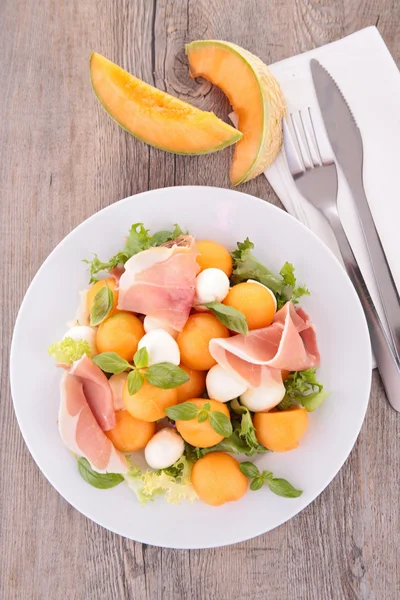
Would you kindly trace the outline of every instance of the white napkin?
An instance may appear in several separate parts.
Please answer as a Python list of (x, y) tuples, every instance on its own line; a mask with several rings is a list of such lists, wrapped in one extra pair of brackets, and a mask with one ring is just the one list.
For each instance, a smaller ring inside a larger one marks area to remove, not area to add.
[[(324, 129), (312, 80), (309, 62), (312, 57), (318, 59), (336, 81), (343, 93), (354, 115), (362, 134), (364, 150), (364, 184), (371, 211), (398, 290), (400, 290), (400, 180), (399, 142), (400, 138), (400, 73), (376, 27), (369, 27), (343, 39), (269, 66), (281, 85), (287, 104), (289, 114), (297, 114), (299, 110), (307, 112), (310, 106), (318, 135)], [(264, 173), (288, 212), (300, 220), (318, 235), (341, 261), (340, 253), (330, 227), (321, 214), (299, 194), (288, 169), (285, 153), (283, 149), (276, 160)], [(384, 322), (383, 310), (353, 201), (345, 180), (339, 168), (339, 182), (338, 205), (341, 219), (375, 305)], [(323, 132), (322, 157), (333, 157), (333, 153)]]

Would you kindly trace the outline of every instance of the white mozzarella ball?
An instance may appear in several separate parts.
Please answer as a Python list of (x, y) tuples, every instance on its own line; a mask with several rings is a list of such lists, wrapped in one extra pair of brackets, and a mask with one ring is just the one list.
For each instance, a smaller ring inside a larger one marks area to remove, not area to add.
[(122, 393), (128, 377), (128, 373), (122, 372), (124, 373), (114, 374), (108, 379), (112, 392), (113, 400), (113, 404), (114, 410), (121, 410), (125, 409), (122, 397)]
[(77, 325), (68, 330), (62, 339), (69, 337), (76, 341), (83, 340), (88, 342), (91, 348), (92, 356), (94, 356), (97, 354), (96, 339), (96, 329), (89, 326)]
[(230, 285), (228, 277), (221, 269), (213, 268), (209, 268), (202, 271), (196, 278), (194, 304), (198, 310), (204, 309), (203, 305), (210, 302), (222, 302), (228, 294)]
[(156, 318), (147, 315), (144, 319), (143, 324), (145, 332), (148, 333), (156, 329), (162, 329), (171, 335), (175, 340), (180, 332), (166, 325), (160, 320)]
[(146, 347), (149, 358), (148, 367), (163, 362), (168, 362), (178, 366), (180, 363), (180, 351), (177, 343), (171, 335), (166, 331), (162, 329), (156, 329), (144, 335), (139, 342), (138, 349)]
[(206, 384), (208, 396), (213, 399), (225, 402), (236, 398), (245, 392), (247, 386), (235, 378), (221, 366), (218, 364), (212, 367), (208, 372), (206, 378)]
[(283, 383), (272, 382), (267, 386), (261, 386), (257, 388), (248, 390), (241, 394), (240, 399), (242, 405), (246, 407), (251, 411), (256, 412), (268, 411), (275, 407), (283, 398), (285, 394), (285, 388)]
[(271, 289), (266, 286), (255, 280), (250, 279), (246, 281), (248, 282), (255, 283), (265, 288), (270, 294), (274, 302), (275, 306), (275, 312), (277, 309), (277, 301), (275, 295)]
[(144, 451), (147, 464), (154, 469), (163, 469), (171, 466), (184, 454), (184, 442), (180, 435), (173, 429), (169, 428), (165, 428), (156, 433), (147, 444)]

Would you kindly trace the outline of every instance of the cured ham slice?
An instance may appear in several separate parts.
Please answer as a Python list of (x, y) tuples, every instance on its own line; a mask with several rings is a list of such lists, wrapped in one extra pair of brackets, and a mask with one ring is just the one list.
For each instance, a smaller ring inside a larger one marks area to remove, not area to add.
[(150, 316), (157, 319), (176, 330), (181, 332), (186, 322), (193, 304), (195, 289), (195, 279), (200, 268), (196, 260), (197, 252), (193, 236), (182, 236), (159, 247), (154, 247), (136, 254), (125, 263), (125, 270), (119, 281), (119, 294), (118, 309), (130, 311)]
[(125, 270), (124, 266), (118, 266), (111, 269), (110, 274), (110, 276), (114, 278), (118, 287), (120, 280), (120, 279), (123, 274)]
[(246, 381), (251, 388), (259, 387), (265, 375), (263, 369), (268, 368), (276, 370), (301, 371), (319, 365), (320, 358), (316, 340), (315, 329), (305, 312), (301, 309), (296, 310), (293, 304), (289, 302), (276, 314), (273, 323), (268, 327), (251, 331), (247, 336), (239, 334), (229, 338), (211, 340), (209, 346), (210, 353), (218, 363), (242, 381)]
[(116, 449), (100, 427), (88, 403), (84, 388), (84, 378), (65, 372), (61, 384), (61, 400), (59, 414), (59, 429), (62, 440), (72, 452), (87, 459), (94, 470), (101, 473), (118, 473), (125, 474), (128, 470), (128, 465), (125, 456)]
[(107, 378), (101, 369), (85, 354), (82, 358), (75, 362), (68, 371), (70, 375), (73, 375), (80, 380), (85, 398), (92, 413), (100, 428), (105, 431), (115, 428), (116, 422), (112, 391)]

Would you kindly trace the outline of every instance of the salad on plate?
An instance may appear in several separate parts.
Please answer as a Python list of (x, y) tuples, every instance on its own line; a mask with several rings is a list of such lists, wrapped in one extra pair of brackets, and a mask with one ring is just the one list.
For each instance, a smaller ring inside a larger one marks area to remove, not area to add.
[(320, 361), (315, 326), (299, 304), (300, 297), (310, 294), (305, 286), (297, 284), (293, 265), (287, 262), (276, 275), (253, 255), (254, 246), (247, 237), (232, 253), (217, 241), (196, 239), (178, 226), (151, 234), (141, 222), (131, 226), (123, 249), (104, 263), (97, 255), (87, 262), (90, 274), (89, 288), (81, 291), (76, 316), (63, 338), (49, 347), (49, 354), (62, 369), (58, 426), (62, 440), (76, 459), (78, 472), (86, 482), (99, 489), (107, 489), (126, 482), (143, 505), (162, 494), (171, 503), (199, 499), (212, 507), (240, 499), (249, 489), (253, 492), (267, 486), (271, 492), (287, 498), (299, 497), (302, 492), (275, 473), (261, 469), (250, 459), (259, 454), (294, 450), (307, 430), (308, 413), (316, 409), (327, 395), (316, 374)]

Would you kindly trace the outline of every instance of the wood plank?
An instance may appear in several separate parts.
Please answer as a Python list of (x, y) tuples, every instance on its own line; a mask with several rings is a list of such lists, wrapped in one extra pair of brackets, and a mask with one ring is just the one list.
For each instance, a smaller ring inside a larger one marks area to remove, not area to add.
[[(374, 374), (370, 405), (363, 429), (350, 458), (328, 489), (310, 506), (290, 522), (264, 536), (226, 548), (201, 551), (177, 551), (155, 548), (126, 540), (95, 525), (69, 506), (40, 474), (23, 441), (12, 408), (8, 379), (8, 351), (15, 317), (30, 280), (50, 251), (69, 231), (94, 212), (123, 197), (149, 189), (171, 185), (206, 185), (229, 186), (228, 173), (231, 149), (204, 157), (173, 157), (134, 140), (105, 116), (91, 91), (88, 75), (88, 60), (92, 49), (103, 53), (147, 81), (225, 119), (230, 109), (227, 99), (207, 83), (188, 79), (184, 43), (199, 38), (227, 39), (243, 45), (269, 63), (339, 38), (369, 24), (377, 24), (395, 59), (400, 65), (400, 5), (390, 0), (351, 1), (340, 4), (334, 1), (290, 0), (195, 0), (117, 0), (73, 0), (63, 3), (52, 0), (4, 0), (0, 5), (0, 73), (3, 86), (0, 107), (0, 178), (2, 193), (0, 208), (0, 249), (3, 259), (0, 267), (5, 283), (1, 287), (1, 399), (0, 438), (2, 461), (0, 472), (0, 597), (11, 600), (74, 599), (199, 600), (272, 599), (321, 600), (396, 600), (400, 586), (398, 534), (400, 527), (397, 505), (399, 461), (399, 418), (386, 402), (378, 376)], [(263, 176), (239, 188), (273, 203), (279, 203)]]

